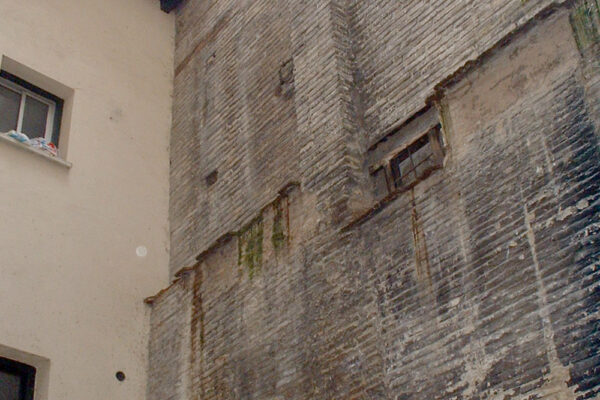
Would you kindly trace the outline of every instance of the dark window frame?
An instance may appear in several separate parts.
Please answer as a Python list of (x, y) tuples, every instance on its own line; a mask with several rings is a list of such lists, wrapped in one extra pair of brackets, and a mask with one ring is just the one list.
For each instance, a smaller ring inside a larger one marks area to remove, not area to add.
[(36, 371), (35, 367), (6, 358), (0, 357), (0, 372), (17, 376), (20, 378), (19, 400), (34, 400), (35, 379)]
[[(391, 159), (389, 163), (393, 184), (396, 190), (407, 190), (419, 182), (425, 179), (435, 171), (443, 166), (444, 150), (444, 146), (441, 131), (441, 124), (438, 124), (417, 138)], [(414, 158), (417, 152), (429, 144), (431, 151), (424, 159), (415, 162)], [(410, 160), (411, 168), (403, 174), (400, 168), (401, 163), (406, 160)], [(430, 163), (426, 169), (421, 169), (426, 163)], [(412, 174), (412, 177), (408, 177), (407, 174)], [(405, 179), (409, 183), (403, 182)]]
[(427, 178), (438, 170), (443, 169), (448, 149), (441, 117), (437, 108), (429, 105), (398, 126), (392, 129), (384, 136), (369, 148), (366, 155), (366, 160), (372, 183), (372, 194), (376, 202), (388, 202), (399, 194), (409, 190)]
[(54, 103), (54, 112), (52, 126), (51, 142), (58, 148), (59, 146), (60, 132), (64, 103), (63, 99), (32, 84), (4, 70), (0, 70), (0, 77), (7, 81), (11, 82), (15, 85), (35, 94), (53, 103)]

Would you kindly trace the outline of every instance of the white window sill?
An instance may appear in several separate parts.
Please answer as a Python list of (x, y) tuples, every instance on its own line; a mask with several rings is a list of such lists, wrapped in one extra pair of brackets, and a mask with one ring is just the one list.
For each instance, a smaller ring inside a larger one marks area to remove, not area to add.
[(37, 155), (57, 164), (69, 169), (72, 167), (72, 163), (46, 153), (42, 150), (33, 147), (27, 144), (18, 141), (4, 134), (0, 133), (0, 142), (4, 142), (21, 149)]

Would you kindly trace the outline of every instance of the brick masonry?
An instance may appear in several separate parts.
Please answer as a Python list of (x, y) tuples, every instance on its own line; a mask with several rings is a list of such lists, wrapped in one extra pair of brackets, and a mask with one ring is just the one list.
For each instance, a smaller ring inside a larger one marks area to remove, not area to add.
[[(171, 160), (172, 285), (152, 299), (148, 399), (600, 399), (599, 246), (600, 225), (599, 68), (598, 7), (594, 1), (416, 1), (405, 4), (395, 1), (322, 0), (188, 1), (177, 12), (176, 70)], [(366, 162), (367, 150), (427, 104), (437, 107), (448, 147), (443, 167), (409, 190), (376, 202)]]

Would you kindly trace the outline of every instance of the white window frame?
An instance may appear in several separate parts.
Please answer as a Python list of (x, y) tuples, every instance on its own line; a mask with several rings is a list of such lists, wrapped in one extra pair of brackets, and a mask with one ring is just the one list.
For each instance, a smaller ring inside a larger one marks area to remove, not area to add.
[(8, 89), (21, 95), (21, 102), (20, 102), (18, 119), (16, 131), (27, 135), (27, 132), (22, 132), (22, 128), (24, 113), (26, 97), (30, 97), (49, 106), (44, 137), (48, 142), (52, 141), (54, 126), (54, 119), (56, 104), (54, 101), (33, 92), (16, 83), (1, 77), (0, 78), (0, 85)]

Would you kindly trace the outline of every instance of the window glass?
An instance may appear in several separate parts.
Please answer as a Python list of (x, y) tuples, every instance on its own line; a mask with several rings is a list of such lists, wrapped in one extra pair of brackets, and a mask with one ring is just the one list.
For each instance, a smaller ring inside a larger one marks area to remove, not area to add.
[(21, 99), (21, 94), (13, 91), (5, 87), (0, 85), (0, 132), (6, 132), (12, 130), (16, 130), (17, 127), (19, 111)]
[(21, 380), (19, 376), (0, 371), (0, 399), (5, 400), (20, 400)]
[(390, 163), (395, 185), (397, 189), (407, 188), (418, 180), (426, 178), (428, 175), (441, 166), (442, 160), (436, 157), (436, 154), (430, 140), (430, 132), (434, 140), (438, 140), (439, 136), (437, 133), (438, 127), (422, 136), (392, 159)]
[(447, 146), (444, 139), (438, 111), (433, 106), (420, 111), (400, 126), (394, 129), (379, 141), (370, 147), (367, 153), (368, 170), (370, 174), (373, 186), (372, 193), (377, 202), (389, 202), (398, 194), (410, 189), (419, 182), (429, 177), (434, 171), (443, 168)]
[(409, 151), (406, 150), (400, 154), (397, 159), (397, 170), (396, 185), (397, 187), (410, 185), (416, 178), (414, 174), (414, 166), (412, 160), (411, 160)]
[(411, 149), (411, 151), (415, 151), (411, 155), (414, 164), (416, 169), (416, 174), (418, 178), (424, 178), (427, 173), (434, 167), (433, 152), (427, 136), (424, 136), (419, 142), (419, 147), (415, 149)]
[(22, 127), (22, 132), (26, 134), (30, 138), (45, 137), (47, 120), (49, 109), (48, 105), (29, 96), (26, 96), (25, 106)]

